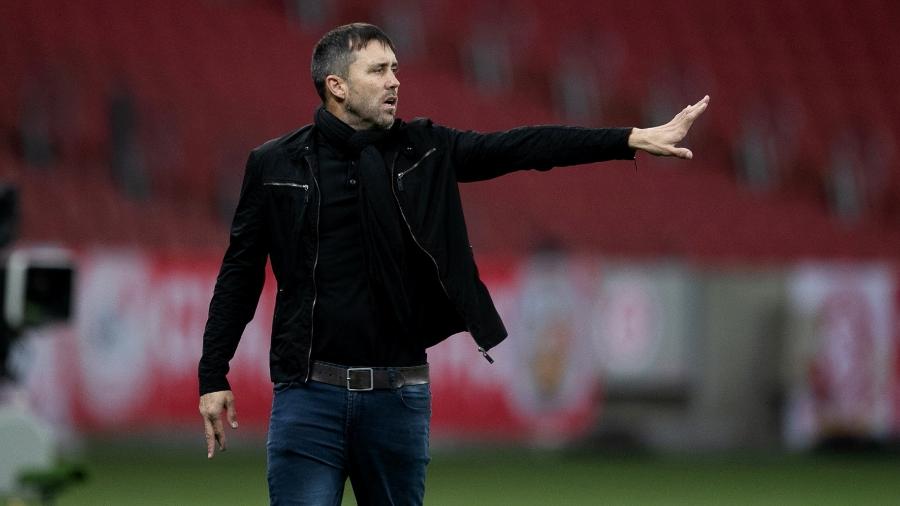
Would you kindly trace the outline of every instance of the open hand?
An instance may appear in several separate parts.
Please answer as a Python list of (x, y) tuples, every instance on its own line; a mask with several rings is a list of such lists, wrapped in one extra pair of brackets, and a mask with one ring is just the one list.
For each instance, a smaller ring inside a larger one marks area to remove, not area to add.
[(675, 146), (684, 139), (693, 123), (707, 108), (710, 98), (707, 94), (703, 99), (694, 104), (688, 106), (677, 114), (672, 120), (663, 125), (644, 129), (634, 128), (629, 138), (629, 147), (636, 150), (641, 150), (657, 156), (673, 156), (685, 159), (692, 159), (693, 155), (689, 149)]

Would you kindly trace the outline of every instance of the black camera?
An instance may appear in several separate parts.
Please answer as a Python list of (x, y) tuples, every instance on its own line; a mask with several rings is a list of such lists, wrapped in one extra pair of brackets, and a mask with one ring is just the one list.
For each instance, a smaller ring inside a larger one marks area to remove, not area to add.
[(70, 320), (72, 313), (72, 300), (74, 276), (74, 262), (66, 250), (53, 247), (37, 247), (13, 249), (8, 248), (16, 237), (18, 228), (18, 192), (14, 186), (0, 186), (0, 265), (0, 381), (12, 378), (6, 365), (11, 345), (27, 329), (52, 323), (63, 323)]

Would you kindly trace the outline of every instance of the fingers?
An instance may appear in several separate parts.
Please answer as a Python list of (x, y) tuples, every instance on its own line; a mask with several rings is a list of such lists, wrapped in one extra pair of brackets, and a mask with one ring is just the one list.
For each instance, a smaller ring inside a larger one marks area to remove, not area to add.
[[(705, 95), (701, 100), (694, 104), (688, 106), (676, 117), (677, 121), (677, 132), (675, 141), (673, 145), (678, 143), (685, 137), (692, 126), (693, 122), (706, 110), (710, 99), (709, 95)], [(693, 156), (691, 151), (685, 148), (673, 148), (672, 155), (684, 159), (692, 159)]]
[(687, 106), (676, 115), (674, 119), (694, 119), (702, 113), (707, 108), (709, 101), (709, 96), (707, 95), (694, 104)]
[(214, 457), (216, 446), (218, 443), (219, 451), (226, 451), (226, 441), (223, 423), (220, 417), (216, 415), (210, 415), (204, 417), (205, 436), (207, 448), (207, 458), (210, 459)]
[(237, 417), (234, 400), (233, 396), (227, 396), (225, 405), (228, 413), (228, 418), (230, 425), (232, 429), (237, 429), (238, 427)]
[(684, 125), (686, 129), (691, 127), (690, 126), (697, 117), (705, 111), (709, 102), (709, 96), (707, 94), (695, 104), (687, 106), (676, 114), (668, 124), (674, 126)]
[(709, 102), (709, 96), (705, 95), (701, 100), (694, 104), (686, 108), (687, 114), (691, 116), (691, 120), (695, 119), (706, 110)]
[(685, 159), (689, 160), (693, 158), (693, 154), (689, 149), (685, 148), (673, 148), (672, 152), (672, 156), (679, 157), (677, 158)]
[(215, 440), (218, 444), (220, 451), (226, 451), (226, 439), (223, 422), (221, 417), (216, 417), (212, 422), (213, 427), (214, 431)]
[(212, 421), (208, 418), (204, 416), (204, 423), (205, 433), (207, 448), (207, 455), (208, 459), (213, 458), (215, 450), (215, 438), (213, 425)]

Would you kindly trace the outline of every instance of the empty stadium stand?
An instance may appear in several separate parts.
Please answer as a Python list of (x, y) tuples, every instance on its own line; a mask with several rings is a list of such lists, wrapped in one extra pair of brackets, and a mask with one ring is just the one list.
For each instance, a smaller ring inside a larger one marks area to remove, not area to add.
[[(0, 3), (0, 175), (23, 190), (23, 241), (89, 245), (222, 249), (247, 152), (255, 145), (308, 122), (318, 101), (308, 77), (309, 54), (316, 39), (331, 26), (363, 18), (388, 26), (402, 11), (423, 37), (408, 60), (400, 47), (403, 117), (428, 116), (448, 126), (486, 130), (565, 120), (553, 102), (560, 80), (595, 76), (601, 103), (591, 110), (591, 125), (643, 125), (671, 115), (708, 92), (713, 96), (711, 108), (688, 140), (697, 158), (689, 163), (638, 156), (637, 161), (558, 170), (548, 175), (525, 173), (462, 188), (473, 245), (478, 253), (520, 253), (551, 237), (573, 248), (615, 255), (685, 258), (711, 262), (778, 262), (799, 258), (900, 258), (900, 97), (900, 68), (893, 64), (899, 44), (900, 8), (886, 0), (768, 0), (754, 3), (672, 0), (627, 2), (558, 0), (387, 2), (328, 1), (327, 19), (314, 26), (278, 1), (31, 0)], [(481, 89), (472, 76), (470, 57), (485, 30), (504, 41), (512, 76), (503, 89)], [(740, 152), (771, 147), (764, 186), (753, 186), (742, 179)], [(833, 201), (846, 193), (857, 197), (858, 214), (842, 216)], [(113, 153), (125, 141), (129, 173), (113, 171)], [(135, 120), (130, 137), (112, 129), (115, 113)], [(574, 52), (589, 63), (577, 73), (559, 63)], [(850, 188), (835, 175), (841, 160), (849, 160)], [(137, 180), (146, 191), (129, 191), (122, 178)], [(749, 117), (757, 121), (756, 137), (747, 136)], [(745, 146), (749, 137), (766, 146)]]

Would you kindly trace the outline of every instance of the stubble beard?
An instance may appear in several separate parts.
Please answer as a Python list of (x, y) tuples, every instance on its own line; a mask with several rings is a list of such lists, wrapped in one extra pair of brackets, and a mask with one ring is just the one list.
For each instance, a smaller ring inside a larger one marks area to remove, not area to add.
[(394, 116), (386, 113), (381, 110), (382, 103), (373, 105), (370, 103), (357, 104), (355, 99), (350, 99), (345, 102), (345, 110), (349, 116), (359, 118), (359, 125), (369, 125), (368, 128), (377, 129), (390, 129), (395, 120)]

